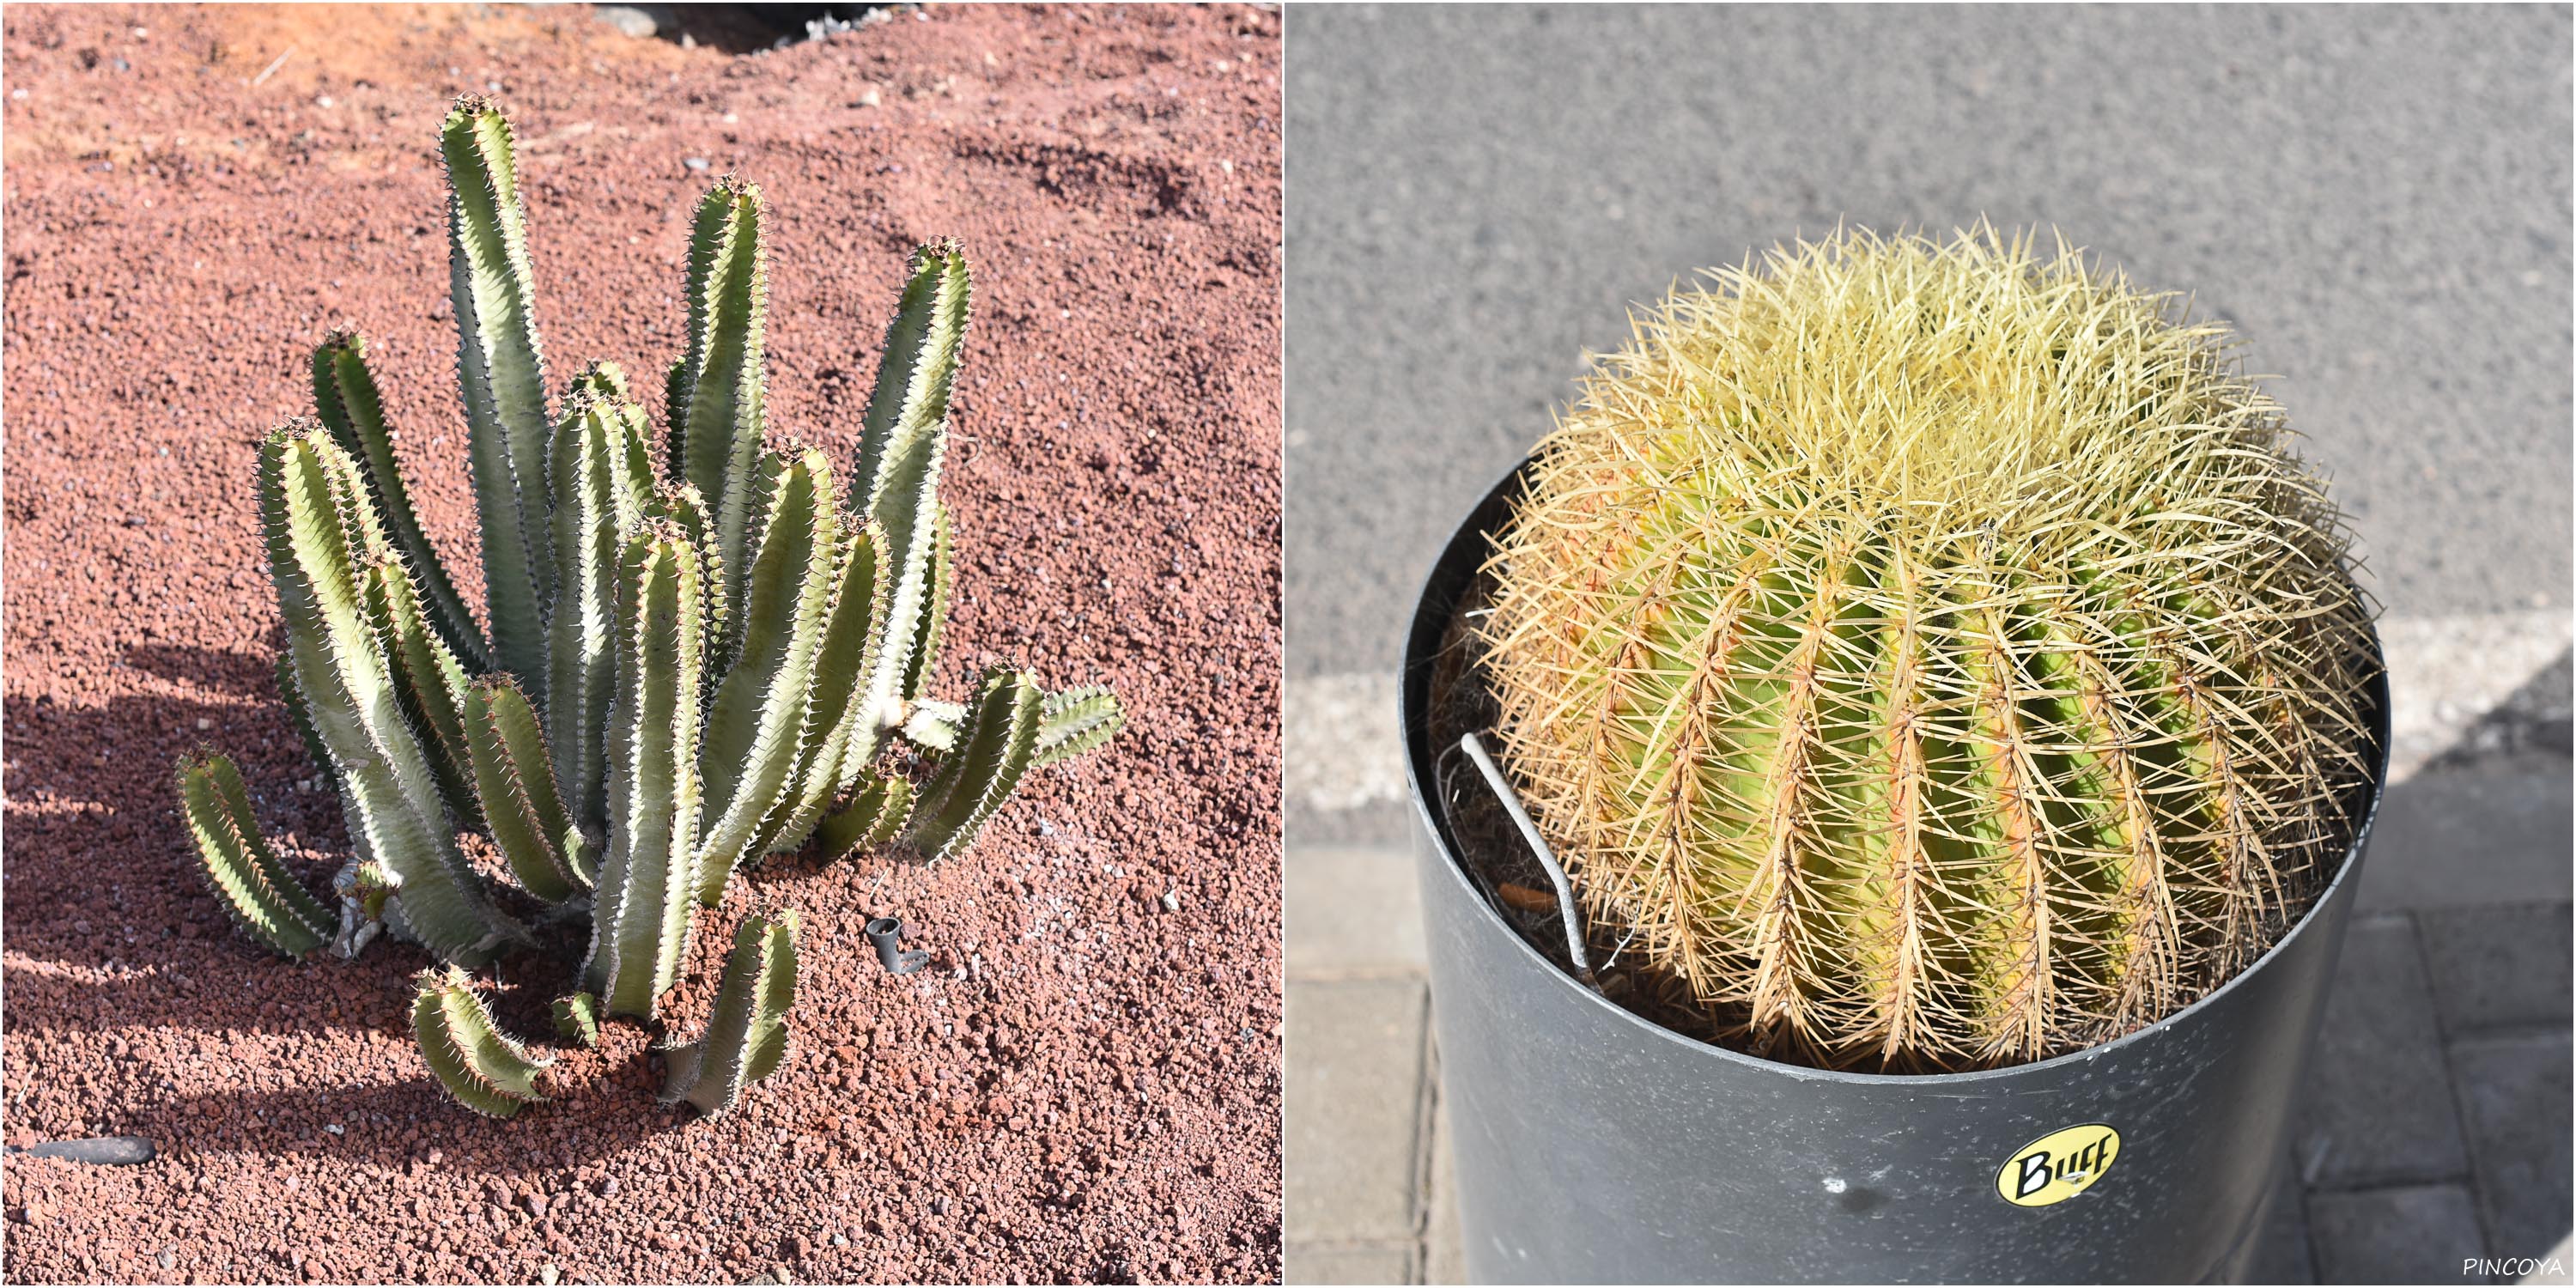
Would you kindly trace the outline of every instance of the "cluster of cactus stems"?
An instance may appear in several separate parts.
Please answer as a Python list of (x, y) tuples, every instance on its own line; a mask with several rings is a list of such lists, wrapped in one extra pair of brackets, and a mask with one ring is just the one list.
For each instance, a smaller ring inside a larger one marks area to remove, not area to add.
[(1492, 611), (1479, 626), (1511, 771), (1591, 915), (1689, 988), (1718, 1030), (1759, 1053), (1830, 1066), (1893, 1071), (1981, 1068), (2053, 1055), (2148, 1025), (2224, 983), (2302, 915), (2350, 840), (2350, 806), (2371, 745), (2363, 685), (2376, 662), (2341, 520), (2293, 453), (2280, 409), (2226, 357), (2225, 334), (2059, 250), (1977, 229), (1948, 242), (1849, 233), (1722, 274), (1641, 320), (1633, 347), (1604, 359), (1535, 459), (1526, 495), (1494, 542)]
[[(532, 943), (529, 902), (590, 919), (578, 989), (554, 1003), (559, 1037), (589, 1046), (606, 1016), (652, 1021), (682, 967), (700, 910), (720, 907), (736, 869), (769, 855), (893, 845), (926, 860), (963, 850), (1029, 771), (1102, 745), (1124, 721), (1116, 697), (1096, 685), (1047, 694), (1026, 671), (995, 667), (960, 705), (929, 697), (952, 574), (949, 517), (938, 499), (950, 391), (969, 323), (967, 259), (952, 241), (923, 246), (911, 262), (851, 471), (843, 477), (819, 450), (764, 442), (765, 205), (757, 187), (726, 178), (699, 205), (688, 263), (688, 342), (664, 382), (668, 432), (657, 459), (649, 418), (614, 363), (584, 368), (550, 409), (511, 127), (491, 103), (467, 97), (446, 116), (440, 142), (450, 181), (451, 285), (489, 628), (480, 627), (414, 513), (362, 337), (334, 333), (313, 354), (315, 414), (274, 430), (259, 448), (259, 504), (288, 646), (278, 676), (291, 716), (347, 815), (354, 853), (336, 881), (337, 910), (296, 882), (257, 830), (240, 776), (225, 757), (204, 751), (181, 761), (177, 788), (208, 879), (245, 931), (294, 959), (328, 945), (352, 956), (382, 929), (427, 948), (445, 967), (422, 978), (414, 1025), (436, 1080), (474, 1111), (505, 1117), (538, 1098), (543, 1061), (500, 1032), (465, 972)], [(743, 922), (706, 1039), (671, 1051), (671, 1098), (716, 1113), (779, 1063), (793, 991), (797, 914), (787, 910)], [(507, 863), (517, 894), (489, 884), (468, 861), (459, 831), (482, 832)], [(930, 763), (919, 789), (887, 762), (898, 736)]]

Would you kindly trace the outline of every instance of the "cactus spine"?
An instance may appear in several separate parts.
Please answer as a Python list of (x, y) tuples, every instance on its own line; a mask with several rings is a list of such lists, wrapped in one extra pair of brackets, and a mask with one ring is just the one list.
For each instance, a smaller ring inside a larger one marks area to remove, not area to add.
[[(934, 858), (962, 850), (1029, 769), (1101, 745), (1123, 720), (1115, 698), (1095, 685), (1046, 698), (1025, 673), (996, 670), (967, 707), (930, 697), (955, 560), (951, 518), (937, 496), (948, 405), (969, 317), (970, 270), (955, 242), (924, 246), (911, 261), (845, 498), (829, 461), (813, 450), (764, 448), (765, 207), (756, 186), (720, 181), (700, 206), (690, 253), (688, 351), (667, 370), (668, 441), (660, 448), (621, 368), (596, 362), (570, 380), (550, 415), (520, 184), (508, 123), (488, 100), (466, 97), (442, 121), (459, 378), (483, 548), (488, 634), (478, 629), (415, 515), (362, 338), (334, 331), (312, 356), (317, 421), (290, 422), (261, 447), (260, 499), (288, 642), (278, 684), (309, 751), (342, 800), (357, 851), (334, 880), (340, 912), (296, 885), (256, 834), (237, 777), (220, 757), (184, 763), (177, 781), (207, 879), (252, 935), (295, 957), (326, 943), (351, 956), (386, 927), (454, 966), (479, 967), (529, 938), (465, 859), (457, 829), (487, 833), (523, 894), (592, 923), (579, 991), (557, 1002), (556, 1025), (567, 1041), (595, 1043), (601, 1015), (652, 1018), (675, 980), (701, 899), (714, 908), (745, 861), (813, 846), (832, 856), (905, 837)], [(531, 1098), (534, 1064), (497, 1032), (459, 974), (424, 982), (420, 1036), (440, 1083), (481, 1112), (506, 1112)], [(756, 1049), (777, 1017), (767, 1011), (741, 1052), (719, 1024), (703, 1080), (720, 1106), (766, 1069)], [(882, 754), (891, 736), (911, 737), (932, 765), (922, 809)]]
[(706, 1035), (696, 1042), (667, 1051), (666, 1084), (660, 1098), (667, 1103), (686, 1100), (710, 1117), (733, 1107), (744, 1088), (776, 1071), (787, 1051), (791, 1034), (785, 1020), (793, 1004), (797, 978), (796, 941), (800, 925), (797, 911), (790, 909), (771, 916), (752, 915), (739, 927), (720, 980), (718, 996)]
[(2287, 451), (2280, 409), (2221, 357), (2221, 328), (2175, 321), (2169, 302), (2087, 269), (2080, 255), (1976, 232), (1947, 243), (1853, 234), (1721, 274), (1713, 289), (1679, 291), (1587, 380), (1582, 399), (1538, 452), (1527, 495), (1495, 542), (1494, 611), (1482, 626), (1510, 767), (1596, 921), (1636, 931), (1652, 962), (1686, 982), (1720, 1027), (1758, 1051), (1827, 1065), (1894, 1070), (1986, 1067), (2053, 1055), (2149, 1024), (2221, 984), (2301, 914), (2348, 836), (2349, 789), (2363, 774), (2367, 608), (2347, 577), (2347, 541), (2318, 481)]

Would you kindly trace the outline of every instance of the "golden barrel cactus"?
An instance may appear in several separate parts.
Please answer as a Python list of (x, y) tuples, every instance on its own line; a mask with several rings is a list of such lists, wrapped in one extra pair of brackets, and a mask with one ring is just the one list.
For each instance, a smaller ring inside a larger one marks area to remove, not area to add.
[(1508, 767), (1594, 919), (1680, 981), (1731, 1041), (1776, 1058), (1873, 1071), (1951, 1070), (2011, 1064), (2079, 1048), (2154, 1022), (2225, 982), (2305, 912), (2350, 841), (2354, 788), (2369, 769), (2369, 608), (2349, 577), (2347, 534), (2318, 481), (2290, 450), (2282, 411), (2228, 358), (2225, 328), (2188, 322), (2173, 297), (2140, 292), (2060, 244), (2052, 255), (1982, 228), (1945, 241), (1847, 232), (1717, 274), (1640, 318), (1632, 345), (1601, 360), (1533, 462), (1525, 495), (1493, 544), (1491, 613), (1480, 624)]

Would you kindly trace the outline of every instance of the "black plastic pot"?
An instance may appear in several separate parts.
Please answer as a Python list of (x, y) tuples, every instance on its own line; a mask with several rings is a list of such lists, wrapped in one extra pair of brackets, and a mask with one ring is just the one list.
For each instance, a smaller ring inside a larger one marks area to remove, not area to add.
[[(1521, 483), (1516, 469), (1468, 517), (1434, 566), (1418, 602), (1404, 656), (1400, 703), (1412, 785), (1442, 1084), (1455, 1146), (1465, 1265), (1470, 1282), (2207, 1282), (2241, 1278), (2260, 1230), (2352, 906), (2385, 756), (2349, 856), (2316, 907), (2254, 966), (2191, 1007), (2125, 1038), (2046, 1061), (1991, 1072), (1919, 1076), (1848, 1074), (1780, 1064), (1702, 1043), (1640, 1018), (1579, 983), (1509, 926), (1462, 864), (1440, 793), (1428, 725), (1432, 659)], [(2375, 692), (2377, 745), (2387, 746), (2385, 681)]]

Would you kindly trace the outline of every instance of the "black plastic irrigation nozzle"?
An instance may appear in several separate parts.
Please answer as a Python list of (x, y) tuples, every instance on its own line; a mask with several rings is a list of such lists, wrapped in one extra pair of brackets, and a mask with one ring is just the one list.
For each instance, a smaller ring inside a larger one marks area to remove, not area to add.
[(900, 945), (904, 927), (899, 918), (879, 917), (866, 922), (865, 935), (876, 951), (881, 964), (891, 973), (901, 975), (912, 973), (927, 964), (931, 955), (923, 951), (905, 951)]

